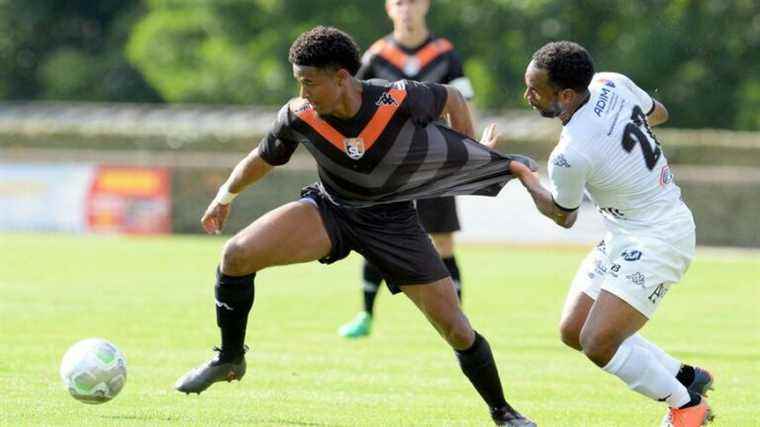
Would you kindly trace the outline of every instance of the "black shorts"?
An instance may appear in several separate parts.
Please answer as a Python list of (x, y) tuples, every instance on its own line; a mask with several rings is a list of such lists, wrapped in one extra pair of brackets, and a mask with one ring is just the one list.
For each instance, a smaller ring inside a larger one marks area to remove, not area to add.
[(400, 285), (427, 284), (445, 278), (450, 275), (427, 234), (420, 224), (412, 201), (384, 204), (363, 208), (353, 208), (335, 205), (322, 191), (317, 184), (302, 189), (301, 196), (312, 200), (317, 206), (332, 244), (331, 252), (319, 262), (329, 264), (347, 257), (353, 249), (380, 270), (390, 291), (394, 294), (400, 292)]
[(429, 233), (451, 233), (460, 230), (460, 226), (457, 213), (455, 197), (441, 197), (443, 198), (425, 199), (416, 201), (416, 206), (420, 221), (424, 229)]

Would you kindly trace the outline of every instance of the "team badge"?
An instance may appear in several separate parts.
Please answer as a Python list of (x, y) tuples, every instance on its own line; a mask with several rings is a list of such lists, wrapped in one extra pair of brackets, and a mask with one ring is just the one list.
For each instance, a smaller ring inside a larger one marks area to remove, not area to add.
[(364, 141), (359, 137), (356, 138), (345, 138), (343, 141), (345, 153), (353, 160), (359, 160), (365, 154), (365, 150)]
[(421, 66), (419, 59), (415, 56), (409, 56), (406, 60), (403, 67), (403, 71), (406, 76), (410, 77), (414, 77), (419, 73)]

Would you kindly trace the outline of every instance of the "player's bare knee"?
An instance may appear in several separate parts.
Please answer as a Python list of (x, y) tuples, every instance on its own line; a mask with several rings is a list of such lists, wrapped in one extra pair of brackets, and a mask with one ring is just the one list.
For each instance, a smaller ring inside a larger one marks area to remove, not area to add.
[(474, 339), (474, 332), (468, 322), (464, 318), (452, 324), (449, 328), (445, 329), (445, 337), (447, 342), (455, 348), (460, 349), (468, 348)]
[(235, 276), (240, 276), (252, 273), (256, 271), (254, 265), (255, 257), (251, 254), (256, 253), (239, 239), (233, 236), (225, 245), (222, 254), (221, 269), (225, 274)]

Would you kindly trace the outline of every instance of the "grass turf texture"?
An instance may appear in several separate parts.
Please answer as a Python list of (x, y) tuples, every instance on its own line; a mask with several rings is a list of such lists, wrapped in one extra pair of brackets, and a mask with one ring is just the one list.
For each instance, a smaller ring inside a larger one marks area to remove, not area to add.
[[(179, 394), (171, 387), (178, 376), (211, 356), (209, 348), (218, 343), (213, 307), (213, 272), (223, 240), (210, 237), (132, 238), (0, 234), (0, 425), (269, 425), (274, 426), (489, 425), (485, 406), (460, 371), (453, 354), (406, 298), (381, 292), (372, 338), (351, 342), (337, 336), (336, 328), (354, 315), (360, 305), (359, 258), (355, 255), (328, 268), (317, 263), (276, 268), (259, 274), (247, 342), (252, 346), (247, 377), (241, 383), (217, 384), (200, 396)], [(474, 326), (491, 342), (509, 401), (543, 426), (656, 426), (666, 408), (626, 389), (624, 385), (560, 343), (556, 326), (566, 289), (586, 249), (461, 246), (458, 258), (463, 272), (465, 308)], [(757, 308), (760, 285), (760, 255), (756, 252), (727, 252), (702, 249), (683, 282), (673, 287), (644, 334), (678, 357), (711, 369), (718, 377), (710, 401), (718, 415), (715, 426), (758, 426), (757, 397), (760, 393), (760, 316)], [(85, 405), (73, 400), (63, 388), (57, 370), (63, 353), (74, 341), (95, 335), (114, 341), (127, 356), (129, 371), (125, 389), (114, 401), (98, 406)]]

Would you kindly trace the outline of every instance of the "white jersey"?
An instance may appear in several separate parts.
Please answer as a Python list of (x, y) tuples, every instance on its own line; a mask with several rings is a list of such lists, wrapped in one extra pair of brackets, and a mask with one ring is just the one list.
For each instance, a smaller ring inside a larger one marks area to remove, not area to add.
[(548, 168), (554, 200), (559, 207), (569, 210), (579, 207), (585, 191), (601, 212), (608, 230), (614, 233), (642, 233), (672, 238), (694, 231), (694, 222), (690, 211), (682, 201), (680, 189), (675, 183), (666, 158), (645, 117), (654, 110), (654, 100), (627, 77), (619, 73), (604, 72), (595, 74), (589, 87), (590, 95), (588, 102), (578, 109), (563, 129), (558, 144), (550, 155)]

